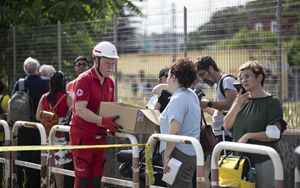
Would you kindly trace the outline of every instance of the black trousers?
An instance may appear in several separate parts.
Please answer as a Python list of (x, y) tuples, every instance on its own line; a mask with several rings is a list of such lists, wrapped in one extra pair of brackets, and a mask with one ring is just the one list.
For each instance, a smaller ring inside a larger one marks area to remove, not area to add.
[[(73, 188), (74, 186), (74, 177), (68, 176), (64, 176), (64, 188)], [(73, 161), (70, 162), (64, 165), (64, 169), (70, 170), (74, 170)]]
[[(17, 187), (19, 188), (23, 188), (24, 183), (25, 184), (25, 188), (39, 188), (40, 186), (40, 171), (38, 170), (22, 167), (17, 166)], [(38, 130), (36, 129), (22, 127), (19, 130), (18, 136), (18, 140), (17, 144), (20, 145), (40, 145), (41, 141), (41, 139)], [(23, 152), (18, 152), (17, 155), (17, 159), (20, 160), (40, 164), (41, 158), (41, 152), (39, 151), (25, 151)]]

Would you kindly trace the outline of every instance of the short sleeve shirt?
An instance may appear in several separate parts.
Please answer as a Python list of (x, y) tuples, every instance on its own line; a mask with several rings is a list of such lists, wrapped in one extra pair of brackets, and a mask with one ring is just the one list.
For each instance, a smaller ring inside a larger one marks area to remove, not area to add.
[[(160, 117), (160, 129), (161, 133), (165, 134), (169, 134), (170, 125), (173, 119), (180, 123), (179, 131), (177, 135), (189, 136), (194, 138), (199, 139), (200, 133), (200, 121), (201, 113), (198, 96), (190, 89), (178, 88), (172, 96), (168, 104), (165, 109), (162, 113)], [(176, 144), (176, 148), (187, 155), (194, 156), (195, 152), (193, 146), (189, 144)], [(165, 150), (166, 143), (162, 141), (161, 144), (161, 151)]]
[[(265, 132), (267, 126), (272, 124), (277, 121), (283, 117), (283, 112), (280, 100), (272, 96), (266, 96), (268, 97), (257, 98), (253, 98), (241, 108), (240, 112), (237, 115), (232, 128), (233, 137), (234, 141), (238, 141), (244, 134), (251, 132)], [(269, 159), (267, 156), (261, 155), (248, 155), (255, 163), (263, 161)], [(264, 142), (253, 140), (249, 140), (248, 143), (268, 146), (273, 147), (275, 142)]]
[(251, 98), (249, 102), (245, 104), (237, 115), (234, 123), (232, 128), (233, 130), (233, 137), (235, 141), (236, 141), (246, 133), (251, 132), (258, 132), (265, 131), (267, 126), (278, 120), (283, 117), (283, 111), (281, 106), (280, 101), (272, 96), (266, 96), (268, 97), (256, 98)]
[[(101, 84), (99, 79), (96, 73), (96, 69), (93, 67), (80, 75), (76, 80), (74, 88), (74, 105), (80, 101), (87, 101), (87, 108), (96, 114), (100, 113), (99, 112), (100, 105), (102, 101), (113, 102), (114, 100), (114, 83), (112, 79), (107, 77), (104, 80), (102, 84)], [(79, 129), (88, 134), (104, 134), (105, 130), (99, 127), (94, 123), (88, 122), (83, 119), (76, 113), (76, 109), (72, 107), (73, 114), (71, 122), (72, 128)]]
[(74, 90), (76, 79), (75, 79), (71, 81), (67, 84), (66, 89), (66, 90), (73, 100), (74, 98)]
[[(212, 123), (212, 127), (215, 135), (217, 136), (222, 134), (222, 129), (221, 129), (224, 123), (224, 118), (223, 111), (215, 110), (213, 115), (212, 118), (213, 122)], [(223, 83), (224, 92), (226, 90), (232, 90), (236, 91), (235, 86), (234, 88), (233, 83), (237, 80), (230, 76), (225, 77), (226, 76), (226, 74), (222, 76), (221, 80), (224, 76)], [(215, 100), (217, 101), (221, 101), (225, 100), (225, 96), (223, 96), (223, 95), (220, 88), (220, 81), (219, 81), (217, 85), (216, 92), (216, 96)]]

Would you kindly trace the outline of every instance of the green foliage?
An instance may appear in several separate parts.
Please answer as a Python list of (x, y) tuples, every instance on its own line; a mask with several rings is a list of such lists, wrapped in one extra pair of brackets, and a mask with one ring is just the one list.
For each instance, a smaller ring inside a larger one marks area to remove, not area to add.
[(217, 41), (230, 38), (243, 27), (247, 20), (247, 16), (246, 13), (245, 8), (241, 6), (235, 7), (229, 7), (219, 11), (215, 12), (208, 22), (201, 26), (195, 31), (188, 34), (188, 49), (202, 49), (208, 46), (213, 45)]
[(221, 48), (223, 47), (230, 48), (240, 48), (259, 49), (268, 48), (266, 49), (274, 48), (276, 45), (276, 36), (274, 33), (266, 31), (254, 31), (244, 28), (234, 35), (232, 39), (223, 40), (218, 42), (217, 46)]
[[(0, 34), (0, 75), (2, 79), (4, 75), (9, 78), (9, 70), (13, 70), (12, 63), (12, 33), (11, 26), (15, 25), (16, 31), (16, 44), (21, 43), (21, 47), (17, 45), (17, 51), (22, 52), (17, 58), (22, 60), (29, 56), (35, 57), (39, 59), (43, 57), (51, 57), (41, 63), (52, 64), (57, 64), (57, 50), (43, 50), (44, 45), (48, 49), (57, 49), (57, 27), (55, 26), (59, 20), (62, 24), (62, 43), (63, 47), (62, 56), (71, 59), (79, 55), (84, 55), (89, 56), (92, 46), (103, 37), (103, 33), (112, 32), (107, 30), (107, 24), (111, 28), (114, 17), (120, 16), (124, 16), (124, 8), (131, 14), (136, 15), (142, 15), (140, 10), (129, 0), (102, 0), (98, 1), (92, 0), (87, 1), (85, 0), (52, 0), (48, 1), (40, 0), (2, 0), (0, 4), (0, 29), (5, 31)], [(22, 74), (21, 67), (21, 63), (17, 63), (17, 74)], [(132, 29), (127, 33), (129, 38), (134, 33), (135, 29)], [(69, 66), (67, 61), (63, 60), (64, 66)], [(129, 19), (125, 24), (129, 25)]]
[(134, 14), (141, 15), (140, 10), (129, 0), (106, 0), (96, 1), (74, 0), (63, 0), (65, 1), (57, 0), (46, 1), (40, 0), (25, 0), (21, 1), (17, 0), (2, 0), (0, 7), (0, 28), (8, 28), (12, 25), (26, 25), (37, 26), (51, 24), (56, 24), (58, 20), (64, 23), (82, 21), (89, 21), (99, 19), (105, 19), (120, 15), (124, 7), (126, 7), (134, 13)]
[(288, 51), (288, 64), (291, 65), (300, 65), (300, 39), (295, 39), (290, 42), (290, 47)]

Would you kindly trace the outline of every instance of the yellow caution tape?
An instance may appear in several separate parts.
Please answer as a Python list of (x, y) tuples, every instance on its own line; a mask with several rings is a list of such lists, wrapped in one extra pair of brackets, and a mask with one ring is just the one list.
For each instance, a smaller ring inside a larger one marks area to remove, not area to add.
[(0, 146), (0, 152), (6, 152), (27, 151), (43, 151), (60, 150), (64, 150), (85, 149), (95, 149), (116, 148), (131, 147), (135, 146), (140, 147), (145, 147), (145, 152), (146, 170), (148, 177), (150, 185), (154, 184), (155, 179), (154, 178), (153, 166), (152, 161), (152, 149), (151, 145), (141, 144), (110, 144), (108, 145), (47, 145), (43, 146), (39, 145), (29, 146)]
[(145, 153), (146, 169), (146, 173), (148, 177), (149, 183), (151, 185), (153, 185), (155, 180), (154, 178), (154, 174), (152, 160), (152, 149), (151, 145), (146, 145), (145, 148)]
[(144, 144), (111, 144), (107, 145), (51, 145), (43, 146), (39, 145), (33, 146), (1, 146), (0, 148), (0, 152), (22, 151), (40, 151), (61, 150), (67, 150), (82, 149), (86, 149), (113, 148), (131, 147), (134, 146), (143, 147), (146, 145)]

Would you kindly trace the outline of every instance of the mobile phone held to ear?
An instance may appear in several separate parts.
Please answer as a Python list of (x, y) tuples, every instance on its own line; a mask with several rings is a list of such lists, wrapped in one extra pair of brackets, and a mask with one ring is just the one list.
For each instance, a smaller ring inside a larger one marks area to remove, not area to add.
[(242, 94), (246, 93), (246, 91), (244, 87), (243, 87), (241, 83), (233, 83), (233, 86), (236, 88), (237, 92), (241, 92), (239, 91), (242, 90)]

